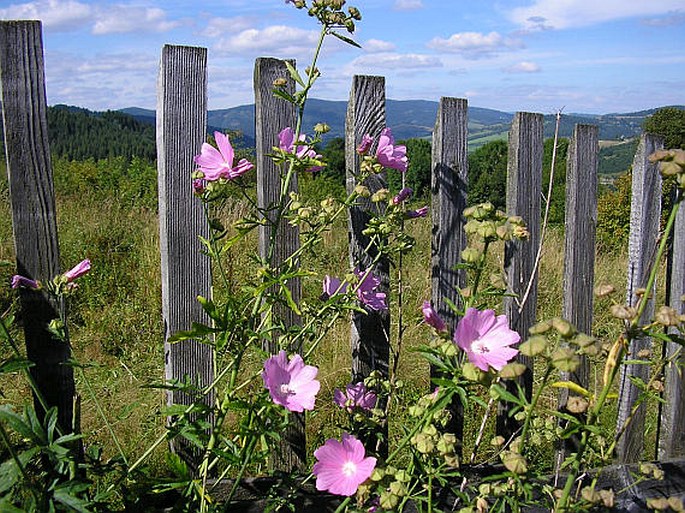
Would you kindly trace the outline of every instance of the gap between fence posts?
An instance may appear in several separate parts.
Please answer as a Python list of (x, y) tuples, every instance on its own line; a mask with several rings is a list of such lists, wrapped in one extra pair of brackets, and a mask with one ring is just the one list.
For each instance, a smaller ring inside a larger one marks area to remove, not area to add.
[[(345, 134), (346, 182), (347, 192), (351, 193), (358, 184), (357, 177), (360, 167), (360, 158), (356, 150), (364, 134), (369, 134), (377, 140), (386, 123), (385, 112), (385, 78), (380, 76), (362, 76), (354, 75), (347, 108)], [(390, 311), (369, 311), (365, 314), (356, 312), (352, 313), (351, 338), (352, 362), (352, 382), (362, 381), (373, 371), (379, 371), (383, 376), (388, 377), (390, 346)], [(356, 206), (349, 208), (350, 264), (364, 273), (370, 266), (377, 254), (377, 250), (373, 246), (369, 247), (369, 238), (362, 233), (371, 218), (367, 211), (379, 207), (367, 198), (360, 197)], [(389, 260), (383, 257), (372, 269), (373, 273), (380, 278), (381, 282), (378, 288), (379, 292), (389, 293)], [(363, 184), (373, 193), (387, 187), (386, 173), (370, 176)], [(380, 454), (387, 453), (387, 441), (380, 449)]]
[[(508, 215), (518, 215), (525, 221), (530, 235), (528, 240), (508, 240), (505, 245), (505, 271), (508, 295), (504, 299), (504, 311), (509, 321), (511, 329), (519, 333), (522, 342), (528, 338), (530, 328), (536, 321), (537, 287), (538, 276), (535, 270), (535, 262), (540, 240), (542, 163), (543, 159), (543, 115), (538, 113), (516, 112), (509, 135), (507, 174), (506, 210)], [(533, 377), (532, 358), (518, 355), (517, 360), (528, 368), (523, 375), (515, 380), (506, 380), (505, 385), (510, 392), (517, 396), (517, 384), (521, 386), (530, 399), (532, 391)], [(498, 406), (497, 426), (496, 431), (507, 440), (517, 431), (520, 423), (508, 414), (508, 405), (501, 402)]]
[[(665, 344), (664, 351), (666, 358), (674, 360), (665, 367), (664, 386), (664, 404), (661, 404), (661, 421), (658, 450), (658, 459), (663, 461), (678, 458), (683, 458), (685, 454), (685, 437), (682, 432), (685, 424), (685, 352), (683, 347), (676, 343), (670, 342)], [(674, 224), (670, 260), (670, 292), (668, 300), (668, 304), (680, 314), (685, 314), (685, 303), (682, 298), (685, 294), (685, 209), (681, 204)], [(669, 333), (678, 333), (676, 328), (670, 328)]]
[[(458, 290), (466, 286), (466, 270), (455, 268), (461, 261), (461, 253), (466, 246), (467, 242), (464, 226), (463, 212), (467, 203), (468, 161), (467, 138), (467, 100), (442, 97), (440, 101), (433, 135), (431, 188), (432, 196), (431, 212), (432, 222), (431, 266), (431, 302), (433, 307), (446, 324), (450, 333), (455, 331), (458, 321), (458, 316), (448, 305), (449, 300), (459, 308), (463, 308)], [(464, 420), (463, 407), (456, 395), (450, 408), (451, 418), (444, 430), (455, 434), (459, 442), (457, 454), (461, 456)], [(431, 367), (431, 377), (438, 377), (435, 369)]]
[[(48, 139), (47, 109), (41, 24), (39, 21), (0, 21), (0, 84), (7, 169), (12, 215), (14, 241), (18, 274), (46, 283), (60, 273), (59, 252), (51, 160)], [(30, 370), (40, 392), (49, 407), (56, 406), (58, 410), (58, 424), (64, 432), (78, 431), (79, 426), (73, 426), (73, 406), (76, 394), (72, 367), (66, 363), (72, 357), (68, 340), (58, 340), (47, 329), (50, 322), (64, 313), (64, 302), (56, 300), (43, 291), (20, 289), (21, 314), (28, 359), (35, 364)], [(34, 405), (40, 419), (45, 413), (38, 400), (34, 396)]]
[[(285, 90), (291, 94), (295, 93), (295, 84), (287, 69), (285, 61), (271, 58), (258, 58), (255, 63), (254, 74), (257, 187), (258, 205), (269, 222), (259, 228), (259, 252), (261, 257), (267, 261), (270, 267), (276, 269), (300, 247), (299, 228), (291, 225), (284, 219), (277, 219), (276, 215), (282, 184), (281, 171), (269, 156), (273, 147), (279, 147), (278, 132), (289, 126), (295, 131), (296, 106), (274, 95), (274, 80), (287, 79)], [(280, 450), (274, 452), (271, 464), (276, 469), (290, 471), (295, 468), (304, 470), (306, 462), (305, 413), (290, 413), (292, 421), (281, 439)], [(273, 313), (275, 322), (281, 322), (286, 329), (301, 324), (299, 315), (285, 305), (275, 305)], [(301, 300), (301, 279), (295, 278), (286, 284), (295, 303), (299, 304)], [(279, 351), (278, 335), (274, 334), (273, 338), (265, 343), (265, 349), (274, 354)], [(288, 191), (298, 192), (297, 176), (293, 174)], [(300, 352), (301, 347), (289, 347), (287, 351)], [(294, 67), (295, 61), (289, 61)]]
[[(654, 151), (663, 148), (663, 137), (650, 134), (642, 134), (634, 159), (632, 169), (632, 190), (628, 262), (627, 305), (635, 306), (638, 302), (637, 289), (645, 286), (658, 243), (661, 211), (661, 179), (657, 163), (649, 163), (648, 158)], [(616, 445), (616, 454), (619, 463), (631, 463), (639, 461), (642, 456), (646, 408), (646, 403), (642, 403), (634, 414), (632, 410), (640, 394), (639, 388), (631, 382), (630, 377), (637, 377), (648, 383), (650, 370), (648, 365), (636, 364), (627, 364), (622, 366), (620, 374), (617, 425), (617, 433), (626, 426)], [(652, 342), (649, 337), (639, 337), (632, 340), (627, 350), (629, 359), (640, 359), (638, 353), (644, 349), (651, 350)], [(654, 317), (654, 290), (645, 292), (653, 295), (648, 303), (639, 322), (642, 326)], [(632, 420), (626, 425), (632, 415)]]
[[(580, 332), (592, 335), (594, 287), (597, 210), (598, 158), (599, 154), (598, 137), (598, 127), (594, 125), (576, 124), (568, 149), (566, 177), (565, 234), (562, 317), (570, 322)], [(587, 357), (583, 355), (577, 370), (571, 373), (562, 372), (560, 377), (562, 381), (572, 381), (587, 389), (590, 369)], [(559, 394), (558, 406), (561, 411), (565, 409), (570, 394), (569, 390), (562, 388)], [(562, 463), (564, 451), (574, 451), (576, 443), (576, 439), (570, 439), (560, 453), (557, 462)]]
[[(192, 340), (169, 344), (167, 339), (178, 331), (190, 329), (194, 321), (209, 324), (210, 320), (197, 300), (198, 295), (211, 299), (212, 276), (210, 259), (204, 252), (200, 237), (209, 239), (209, 228), (204, 216), (202, 203), (194, 194), (191, 176), (195, 167), (193, 159), (206, 139), (207, 105), (207, 52), (206, 48), (165, 45), (162, 51), (157, 93), (157, 153), (162, 291), (162, 312), (165, 330), (165, 379), (170, 380), (182, 380), (187, 378), (202, 389), (214, 380), (214, 352), (211, 346)], [(193, 467), (200, 463), (201, 454), (188, 441), (178, 439), (171, 442), (171, 449), (179, 454)], [(177, 391), (168, 391), (167, 404), (191, 404), (199, 398)], [(207, 404), (212, 405), (214, 393), (210, 393), (204, 400)]]

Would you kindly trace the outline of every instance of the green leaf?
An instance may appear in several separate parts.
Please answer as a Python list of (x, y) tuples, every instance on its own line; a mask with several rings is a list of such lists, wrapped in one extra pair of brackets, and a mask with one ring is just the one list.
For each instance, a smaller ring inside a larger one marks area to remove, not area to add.
[(291, 95), (285, 91), (281, 89), (274, 89), (273, 92), (274, 96), (279, 97), (290, 103), (296, 103), (296, 99)]
[(0, 500), (0, 513), (26, 513), (26, 509), (21, 509), (14, 506), (10, 503), (10, 497), (6, 497), (5, 499)]
[[(18, 480), (21, 476), (21, 472), (19, 467), (14, 459), (10, 459), (0, 464), (0, 494), (4, 493), (15, 485)], [(40, 447), (33, 447), (17, 455), (22, 467), (25, 467), (32, 458), (40, 452)], [(2, 511), (1, 506), (0, 511)]]
[(305, 83), (304, 82), (296, 68), (287, 60), (286, 60), (282, 62), (284, 62), (291, 76), (300, 86), (305, 87), (306, 87)]
[(360, 44), (348, 37), (344, 35), (334, 31), (331, 31), (330, 34), (336, 37), (344, 42), (353, 46), (361, 49), (362, 48)]
[(25, 370), (35, 365), (32, 361), (24, 358), (11, 357), (1, 363), (0, 364), (0, 374), (5, 374)]
[(186, 340), (196, 340), (203, 343), (202, 339), (208, 335), (216, 333), (221, 330), (210, 327), (200, 323), (194, 322), (193, 321), (191, 330), (180, 331), (175, 333), (170, 337), (168, 338), (167, 342), (171, 343), (175, 343)]
[(17, 433), (24, 438), (40, 443), (42, 437), (36, 437), (36, 436), (31, 427), (22, 416), (13, 411), (9, 405), (2, 405), (0, 408), (0, 420), (5, 422)]
[(80, 513), (91, 513), (88, 507), (91, 503), (71, 494), (76, 491), (71, 487), (64, 486), (54, 490), (53, 495), (54, 499), (58, 502)]

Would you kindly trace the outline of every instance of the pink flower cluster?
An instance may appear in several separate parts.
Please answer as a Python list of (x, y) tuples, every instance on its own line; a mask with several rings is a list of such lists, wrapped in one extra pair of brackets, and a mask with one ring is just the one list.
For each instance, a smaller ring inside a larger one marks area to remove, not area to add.
[[(279, 140), (279, 148), (287, 153), (293, 153), (300, 159), (322, 159), (321, 155), (317, 154), (315, 150), (306, 145), (299, 144), (295, 145), (295, 135), (291, 127), (286, 127), (278, 134)], [(312, 172), (320, 171), (323, 167), (319, 166), (310, 166), (305, 170)], [(306, 139), (305, 133), (299, 136), (298, 142), (304, 142)]]
[[(384, 167), (397, 170), (401, 172), (406, 172), (409, 162), (406, 153), (406, 145), (396, 145), (390, 128), (386, 127), (381, 132), (376, 149), (375, 154), (378, 163)], [(374, 140), (369, 134), (365, 134), (360, 144), (357, 148), (357, 152), (361, 155), (366, 155), (370, 150)]]
[[(64, 280), (67, 284), (71, 284), (73, 281), (87, 273), (91, 270), (91, 262), (89, 259), (85, 259), (69, 270), (61, 275)], [(12, 289), (23, 288), (37, 290), (41, 289), (42, 285), (39, 281), (20, 275), (13, 275), (11, 282)], [(72, 287), (76, 286), (74, 283)]]
[(336, 388), (334, 392), (334, 402), (340, 407), (351, 413), (356, 409), (368, 411), (372, 410), (376, 406), (377, 400), (377, 395), (371, 390), (367, 389), (363, 382), (347, 385), (344, 392)]
[[(356, 291), (357, 296), (360, 302), (369, 309), (376, 311), (382, 311), (387, 310), (386, 298), (386, 294), (377, 290), (381, 283), (381, 279), (372, 272), (361, 271), (360, 269), (355, 269), (354, 273), (360, 281)], [(328, 299), (337, 295), (346, 293), (349, 285), (346, 281), (342, 281), (338, 278), (326, 275), (323, 282), (323, 299)]]
[[(221, 179), (232, 180), (242, 175), (254, 167), (252, 163), (243, 158), (234, 166), (234, 150), (227, 135), (215, 130), (214, 136), (218, 149), (207, 143), (203, 143), (201, 149), (201, 154), (194, 157), (194, 161), (198, 165), (198, 169), (203, 175), (204, 180), (209, 181), (215, 181)], [(198, 184), (194, 184), (195, 191), (198, 191)]]
[[(465, 351), (470, 362), (482, 370), (487, 372), (490, 368), (499, 371), (518, 354), (518, 350), (510, 347), (520, 341), (520, 335), (509, 328), (507, 319), (505, 315), (496, 316), (494, 310), (485, 310), (481, 311), (474, 308), (468, 308), (464, 316), (459, 322), (454, 334), (454, 341), (458, 347)], [(428, 301), (425, 301), (422, 309), (425, 322), (440, 332), (446, 332), (447, 328), (443, 320), (437, 314)]]

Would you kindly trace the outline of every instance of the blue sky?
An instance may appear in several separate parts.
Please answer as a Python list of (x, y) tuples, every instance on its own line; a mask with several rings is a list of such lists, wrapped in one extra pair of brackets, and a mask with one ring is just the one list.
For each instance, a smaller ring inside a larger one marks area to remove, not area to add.
[[(685, 104), (685, 0), (359, 0), (346, 3), (359, 8), (363, 17), (353, 37), (364, 47), (360, 50), (328, 39), (319, 65), (322, 75), (311, 96), (335, 100), (346, 100), (353, 74), (385, 75), (387, 98), (438, 100), (442, 95), (469, 99), (469, 105), (511, 111), (608, 113), (633, 111), (666, 105)], [(162, 45), (166, 43), (208, 47), (210, 110), (252, 103), (252, 74), (255, 57), (295, 58), (302, 68), (309, 63), (319, 28), (312, 17), (281, 0), (166, 1), (0, 0), (0, 19), (39, 19), (43, 22), (48, 104), (64, 103), (99, 110), (136, 106), (154, 109), (157, 69)]]

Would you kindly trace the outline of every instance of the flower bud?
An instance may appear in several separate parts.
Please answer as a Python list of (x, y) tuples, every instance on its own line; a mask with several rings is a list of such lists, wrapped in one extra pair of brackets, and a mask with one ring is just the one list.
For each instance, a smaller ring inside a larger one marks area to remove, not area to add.
[(277, 88), (284, 87), (288, 84), (286, 83), (288, 83), (286, 78), (280, 77), (281, 78), (276, 78), (273, 83), (273, 86)]
[(314, 127), (314, 131), (319, 134), (324, 134), (329, 132), (331, 128), (328, 124), (324, 123), (317, 123)]

